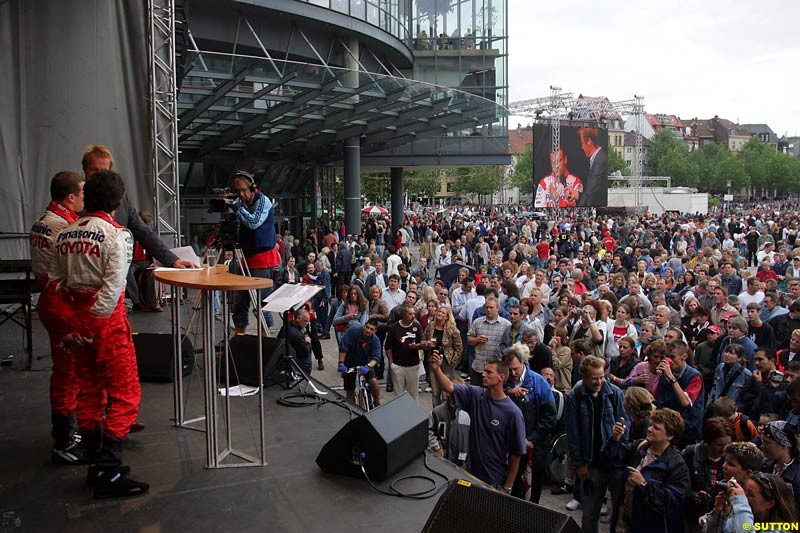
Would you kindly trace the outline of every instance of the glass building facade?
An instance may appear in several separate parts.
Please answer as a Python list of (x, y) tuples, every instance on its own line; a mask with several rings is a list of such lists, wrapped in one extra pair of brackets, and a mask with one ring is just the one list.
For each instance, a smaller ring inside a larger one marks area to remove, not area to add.
[(369, 23), (407, 43), (412, 36), (409, 29), (410, 15), (410, 0), (295, 0), (329, 9)]

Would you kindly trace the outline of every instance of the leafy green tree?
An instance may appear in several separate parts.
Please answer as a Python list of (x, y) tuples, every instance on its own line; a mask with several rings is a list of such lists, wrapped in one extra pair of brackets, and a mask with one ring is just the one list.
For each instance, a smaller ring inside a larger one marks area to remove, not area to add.
[(404, 188), (410, 195), (415, 197), (422, 196), (428, 197), (431, 201), (440, 188), (440, 169), (433, 169), (431, 170), (412, 170), (404, 172)]
[(744, 146), (739, 155), (743, 162), (744, 168), (750, 179), (751, 186), (759, 190), (763, 194), (764, 190), (771, 186), (771, 179), (769, 169), (771, 162), (776, 158), (778, 154), (775, 149), (765, 143), (756, 137), (752, 137)]
[(675, 137), (673, 133), (668, 130), (663, 130), (650, 139), (650, 146), (647, 152), (647, 160), (644, 171), (644, 175), (655, 176), (660, 175), (658, 169), (662, 159), (670, 152), (670, 149), (678, 149), (682, 148), (688, 151), (684, 144)]
[(632, 170), (626, 163), (623, 157), (613, 148), (609, 148), (608, 153), (608, 170), (609, 174), (612, 174), (618, 170), (623, 176), (631, 176)]
[(482, 202), (482, 197), (489, 196), (498, 191), (501, 187), (503, 178), (502, 167), (483, 166), (461, 169), (459, 174), (455, 178), (452, 184), (452, 191), (461, 194), (473, 194), (477, 196), (480, 204)]
[(375, 174), (366, 174), (361, 176), (361, 193), (368, 203), (375, 205), (388, 206), (390, 199), (390, 179), (388, 173), (379, 173)]
[(767, 186), (779, 195), (783, 195), (787, 192), (793, 192), (798, 190), (798, 180), (800, 180), (800, 166), (797, 159), (785, 154), (776, 152), (774, 157), (767, 163)]
[(732, 153), (725, 147), (715, 143), (708, 143), (702, 149), (692, 152), (689, 159), (697, 165), (700, 189), (710, 193), (721, 194), (727, 193), (729, 189), (728, 183), (730, 183), (730, 190), (735, 190), (749, 185), (749, 177), (745, 171), (743, 161)]
[(672, 186), (699, 187), (699, 171), (697, 162), (690, 160), (689, 154), (685, 147), (673, 145), (669, 147), (659, 161), (654, 175), (672, 177)]
[(534, 152), (532, 144), (526, 150), (518, 159), (511, 174), (510, 183), (513, 186), (518, 187), (521, 193), (532, 193), (534, 184), (533, 173)]

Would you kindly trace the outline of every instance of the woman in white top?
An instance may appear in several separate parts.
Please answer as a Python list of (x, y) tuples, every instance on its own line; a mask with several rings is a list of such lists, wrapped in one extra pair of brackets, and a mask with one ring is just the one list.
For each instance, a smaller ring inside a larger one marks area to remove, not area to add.
[(638, 334), (634, 325), (630, 322), (631, 314), (631, 308), (626, 304), (620, 304), (617, 309), (616, 320), (613, 320), (608, 324), (606, 349), (605, 354), (608, 359), (619, 356), (619, 352), (618, 341), (625, 337), (637, 338)]

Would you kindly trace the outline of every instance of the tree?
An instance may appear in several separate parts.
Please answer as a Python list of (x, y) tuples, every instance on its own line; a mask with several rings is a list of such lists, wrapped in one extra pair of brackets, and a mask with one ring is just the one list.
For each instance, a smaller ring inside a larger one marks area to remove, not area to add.
[(739, 156), (742, 160), (744, 168), (750, 179), (751, 187), (759, 189), (762, 195), (766, 189), (771, 186), (770, 179), (769, 168), (772, 161), (777, 157), (777, 151), (756, 137), (752, 137), (744, 146)]
[(785, 154), (776, 152), (767, 165), (767, 182), (768, 186), (781, 196), (788, 192), (793, 192), (798, 190), (798, 180), (800, 180), (800, 166), (797, 159)]
[(502, 184), (502, 167), (481, 166), (462, 169), (459, 174), (454, 180), (452, 186), (452, 191), (461, 194), (472, 194), (477, 195), (480, 204), (482, 196), (490, 196), (499, 190)]
[(696, 162), (691, 160), (688, 151), (682, 146), (673, 145), (669, 147), (660, 159), (655, 171), (654, 175), (671, 177), (673, 186), (695, 187), (699, 187), (699, 170)]
[(377, 173), (375, 174), (366, 174), (361, 176), (361, 194), (369, 204), (386, 206), (390, 201), (390, 179), (387, 173)]
[(743, 162), (725, 147), (715, 143), (708, 143), (701, 149), (690, 153), (690, 160), (696, 164), (698, 169), (699, 189), (709, 193), (722, 194), (726, 193), (730, 190), (738, 189), (749, 185), (749, 178), (744, 168)]
[(662, 158), (666, 156), (670, 149), (681, 148), (688, 151), (684, 144), (676, 138), (674, 134), (670, 131), (665, 129), (658, 133), (651, 139), (646, 162), (644, 175), (655, 176), (659, 175), (658, 168)]
[(421, 196), (428, 197), (431, 201), (440, 188), (440, 170), (434, 169), (432, 170), (413, 170), (404, 172), (404, 189), (412, 196), (417, 197)]
[(521, 193), (533, 192), (533, 187), (534, 183), (533, 174), (534, 150), (531, 144), (522, 155), (518, 157), (511, 174), (511, 185), (519, 188)]
[(618, 170), (623, 176), (630, 176), (632, 172), (630, 167), (626, 163), (623, 157), (613, 148), (608, 149), (608, 170), (609, 174), (612, 174)]

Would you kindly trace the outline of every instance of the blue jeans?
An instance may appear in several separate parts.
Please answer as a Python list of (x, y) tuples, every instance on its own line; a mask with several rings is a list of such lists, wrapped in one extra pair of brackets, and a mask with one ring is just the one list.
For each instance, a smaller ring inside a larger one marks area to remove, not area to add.
[[(247, 327), (249, 321), (250, 295), (249, 291), (237, 291), (234, 295), (234, 300), (232, 308), (233, 322), (236, 327)], [(280, 271), (279, 267), (274, 268), (258, 269), (251, 269), (250, 273), (254, 277), (259, 277), (273, 279), (273, 281), (277, 279)], [(263, 304), (262, 301), (272, 292), (273, 288), (260, 289), (259, 302), (256, 303), (257, 308), (261, 308)], [(264, 316), (268, 327), (273, 327), (274, 321), (271, 312), (264, 312)]]

